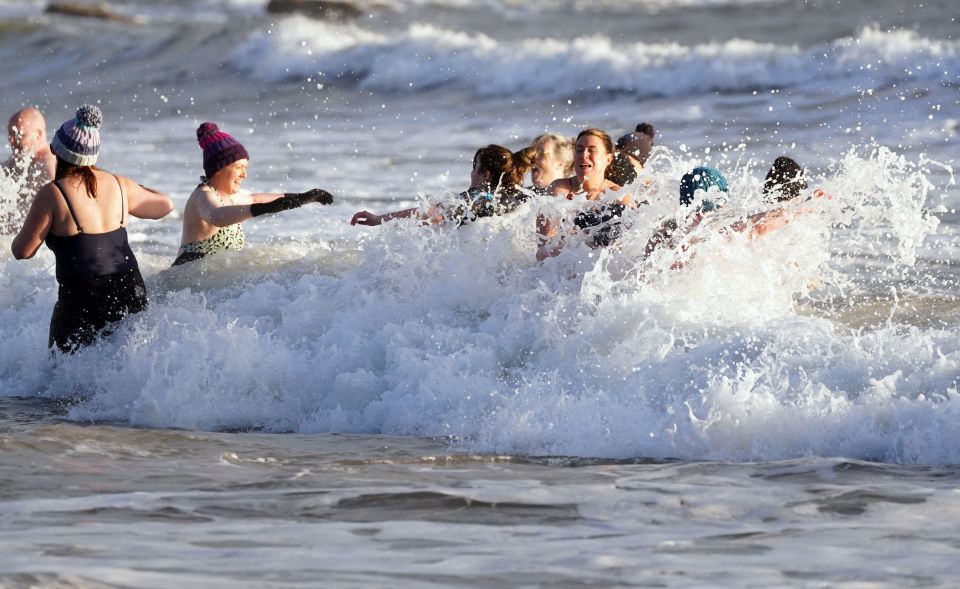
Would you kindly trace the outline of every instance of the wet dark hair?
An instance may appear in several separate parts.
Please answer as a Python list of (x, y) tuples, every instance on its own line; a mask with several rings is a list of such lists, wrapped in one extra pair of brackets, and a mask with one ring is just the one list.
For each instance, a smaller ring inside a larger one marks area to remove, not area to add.
[(650, 123), (644, 122), (637, 125), (635, 129), (635, 133), (640, 133), (650, 136), (651, 140), (655, 138), (655, 129)]
[(767, 174), (764, 182), (763, 191), (764, 195), (772, 197), (777, 201), (785, 201), (795, 198), (807, 189), (808, 185), (804, 177), (804, 169), (794, 160), (786, 156), (781, 156), (776, 159)]
[(618, 151), (614, 156), (612, 163), (607, 167), (605, 175), (608, 180), (622, 187), (635, 181), (637, 177), (637, 172), (634, 166), (626, 155)]
[(534, 147), (528, 147), (514, 153), (502, 146), (492, 144), (477, 150), (473, 159), (474, 164), (480, 172), (490, 172), (490, 192), (495, 192), (501, 188), (505, 190), (515, 190), (522, 184), (525, 173), (535, 163), (537, 151)]
[(94, 172), (99, 169), (94, 166), (79, 166), (66, 161), (57, 156), (54, 180), (58, 180), (72, 176), (79, 175), (82, 180), (87, 192), (90, 197), (96, 198), (97, 194), (97, 180)]

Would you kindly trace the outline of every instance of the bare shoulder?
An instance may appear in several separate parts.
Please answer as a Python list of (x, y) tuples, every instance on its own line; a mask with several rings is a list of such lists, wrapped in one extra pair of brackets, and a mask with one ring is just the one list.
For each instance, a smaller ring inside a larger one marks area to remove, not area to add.
[(128, 193), (135, 187), (139, 185), (129, 178), (118, 174), (107, 173), (108, 176), (113, 176), (117, 180), (124, 189), (124, 193)]
[(99, 169), (94, 169), (94, 174), (98, 182), (101, 182), (106, 180), (115, 181), (114, 178), (121, 181), (124, 177), (105, 170)]
[(59, 196), (59, 191), (55, 186), (53, 182), (50, 182), (41, 187), (34, 197), (33, 201), (38, 206), (45, 206), (52, 209)]
[(567, 178), (561, 178), (553, 181), (548, 189), (548, 194), (555, 196), (562, 196), (570, 193), (573, 189), (573, 185), (575, 181), (575, 177), (571, 177)]
[(188, 198), (188, 203), (201, 201), (210, 202), (218, 202), (215, 191), (208, 186), (200, 184), (193, 190)]

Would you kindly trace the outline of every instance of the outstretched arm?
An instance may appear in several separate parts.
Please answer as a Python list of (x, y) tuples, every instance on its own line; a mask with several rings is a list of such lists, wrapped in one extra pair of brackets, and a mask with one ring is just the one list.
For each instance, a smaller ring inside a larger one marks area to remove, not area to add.
[(277, 195), (270, 193), (262, 193), (253, 195), (253, 204), (231, 205), (223, 205), (211, 190), (200, 188), (201, 193), (197, 203), (197, 211), (204, 220), (214, 226), (223, 227), (239, 223), (260, 215), (275, 213), (300, 207), (309, 203), (332, 204), (333, 196), (328, 192), (321, 189), (314, 189), (301, 193), (289, 193), (282, 195)]
[(252, 218), (251, 205), (229, 205), (223, 204), (213, 191), (205, 188), (200, 188), (196, 203), (196, 210), (199, 216), (206, 222), (217, 227), (225, 227), (246, 221)]
[(170, 213), (174, 206), (172, 200), (165, 194), (157, 190), (140, 185), (125, 177), (119, 177), (128, 199), (128, 209), (130, 214), (139, 218), (150, 219), (159, 219)]
[(377, 226), (387, 221), (397, 218), (407, 218), (416, 214), (418, 209), (416, 207), (379, 215), (364, 210), (357, 213), (351, 218), (350, 225), (356, 225)]
[(249, 195), (252, 204), (261, 203), (268, 203), (280, 198), (284, 197), (284, 194), (278, 193), (258, 193)]
[[(788, 224), (791, 219), (809, 213), (816, 212), (816, 208), (808, 206), (799, 206), (801, 207), (782, 208), (766, 211), (749, 216), (744, 220), (732, 224), (731, 228), (739, 232), (749, 230), (748, 239), (755, 239), (782, 228)], [(821, 189), (816, 189), (805, 201), (826, 197), (829, 201), (833, 197)], [(796, 198), (791, 202), (796, 202)]]
[(263, 200), (255, 200), (250, 209), (253, 217), (265, 214), (270, 214), (301, 207), (305, 204), (316, 203), (327, 205), (332, 204), (334, 199), (333, 195), (326, 191), (318, 188), (314, 188), (306, 192), (300, 193), (287, 193), (278, 197), (272, 194), (259, 194), (253, 196), (263, 198)]

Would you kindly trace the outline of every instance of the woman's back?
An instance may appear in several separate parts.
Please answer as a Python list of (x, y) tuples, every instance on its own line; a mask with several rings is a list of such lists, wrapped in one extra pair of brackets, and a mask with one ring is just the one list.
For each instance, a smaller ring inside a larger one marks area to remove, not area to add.
[(44, 186), (34, 198), (22, 228), (11, 244), (11, 251), (17, 259), (32, 258), (45, 242), (56, 257), (56, 276), (59, 284), (57, 301), (51, 317), (48, 345), (69, 353), (94, 341), (98, 335), (109, 332), (110, 325), (129, 314), (143, 311), (147, 306), (146, 289), (133, 252), (128, 243), (126, 228), (128, 216), (158, 219), (172, 211), (172, 202), (166, 195), (94, 167), (99, 155), (102, 114), (96, 106), (86, 105), (77, 109), (75, 117), (62, 124), (51, 142), (51, 149), (56, 158), (56, 180)]
[(52, 200), (53, 222), (50, 233), (63, 237), (73, 236), (79, 233), (92, 234), (101, 234), (110, 232), (127, 225), (128, 218), (127, 211), (128, 203), (125, 197), (128, 191), (125, 186), (121, 195), (122, 180), (112, 174), (99, 170), (92, 170), (96, 183), (96, 197), (91, 196), (80, 174), (59, 179), (45, 189), (54, 191)]
[(54, 253), (57, 261), (56, 274), (61, 283), (89, 279), (137, 269), (137, 261), (128, 243), (126, 227), (128, 201), (119, 178), (111, 174), (90, 169), (90, 173), (96, 181), (95, 191), (97, 198), (90, 197), (92, 185), (80, 173), (55, 180), (51, 186), (54, 194), (47, 194), (52, 200), (53, 221), (51, 229), (45, 239), (46, 244)]

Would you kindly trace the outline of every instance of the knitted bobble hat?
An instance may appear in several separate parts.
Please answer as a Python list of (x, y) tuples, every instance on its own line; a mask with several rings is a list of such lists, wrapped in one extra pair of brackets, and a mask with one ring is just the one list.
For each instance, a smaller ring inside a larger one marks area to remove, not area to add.
[(203, 122), (197, 130), (198, 143), (203, 152), (203, 165), (206, 178), (211, 178), (221, 169), (241, 159), (249, 159), (248, 153), (242, 144), (229, 134), (221, 130), (214, 122)]
[(63, 123), (57, 131), (51, 143), (51, 148), (59, 158), (74, 165), (81, 166), (91, 166), (95, 164), (98, 158), (100, 146), (100, 138), (99, 129), (102, 123), (102, 113), (98, 107), (91, 105), (85, 105), (78, 108), (74, 118)]

